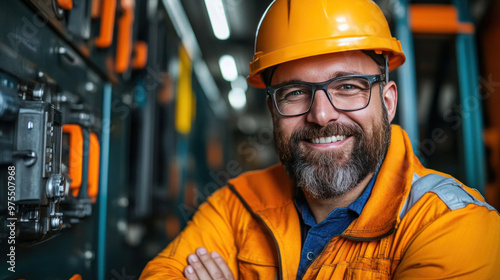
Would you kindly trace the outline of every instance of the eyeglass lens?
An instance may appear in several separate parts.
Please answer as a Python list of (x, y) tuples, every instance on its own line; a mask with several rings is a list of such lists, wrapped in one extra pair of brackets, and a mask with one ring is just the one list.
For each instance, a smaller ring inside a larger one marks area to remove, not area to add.
[(368, 104), (370, 97), (371, 84), (367, 78), (361, 77), (347, 77), (345, 78), (335, 79), (327, 84), (318, 84), (298, 83), (288, 84), (278, 88), (275, 91), (275, 98), (277, 107), (281, 114), (286, 115), (295, 115), (307, 112), (311, 108), (314, 92), (318, 90), (327, 90), (335, 107), (340, 110), (354, 110), (362, 108)]

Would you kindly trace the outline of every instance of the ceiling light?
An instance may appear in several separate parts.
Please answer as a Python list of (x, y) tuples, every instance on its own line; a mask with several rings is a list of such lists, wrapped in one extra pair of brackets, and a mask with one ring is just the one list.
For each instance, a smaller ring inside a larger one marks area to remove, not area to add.
[(231, 87), (234, 88), (240, 88), (244, 90), (245, 92), (248, 88), (248, 85), (246, 80), (243, 76), (239, 75), (234, 81), (231, 81)]
[(219, 60), (219, 64), (223, 78), (227, 81), (231, 82), (237, 79), (238, 75), (238, 73), (235, 60), (231, 55), (223, 55)]
[[(227, 116), (228, 109), (225, 102), (220, 102), (221, 98), (221, 94), (210, 72), (206, 63), (201, 56), (201, 51), (189, 21), (180, 1), (181, 0), (163, 0), (164, 6), (178, 35), (191, 58), (193, 65), (193, 70), (205, 94), (210, 101), (210, 106), (217, 118), (225, 119)], [(177, 64), (173, 64), (169, 69), (177, 69)], [(177, 61), (172, 60), (172, 64)], [(175, 73), (176, 70), (170, 73)]]
[(176, 31), (188, 53), (193, 62), (201, 56), (201, 51), (194, 33), (186, 14), (179, 0), (162, 0), (170, 17)]
[(244, 90), (240, 88), (232, 88), (228, 95), (229, 102), (232, 107), (237, 110), (243, 109), (246, 105), (247, 100), (246, 99), (246, 95)]
[(225, 40), (229, 38), (230, 34), (229, 28), (222, 0), (205, 0), (205, 4), (208, 12), (209, 17), (215, 37), (221, 40)]

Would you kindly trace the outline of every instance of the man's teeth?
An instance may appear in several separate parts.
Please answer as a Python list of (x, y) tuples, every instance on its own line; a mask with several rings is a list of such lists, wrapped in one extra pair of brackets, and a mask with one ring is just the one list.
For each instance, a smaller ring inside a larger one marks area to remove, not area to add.
[(344, 140), (347, 137), (343, 135), (338, 135), (336, 136), (327, 137), (323, 137), (315, 138), (311, 139), (311, 142), (316, 144), (333, 143), (335, 142)]

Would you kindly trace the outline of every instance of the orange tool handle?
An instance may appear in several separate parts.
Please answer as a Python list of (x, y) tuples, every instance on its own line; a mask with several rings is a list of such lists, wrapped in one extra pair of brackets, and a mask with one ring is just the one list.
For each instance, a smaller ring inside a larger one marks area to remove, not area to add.
[[(132, 49), (132, 31), (134, 19), (134, 6), (133, 1), (128, 0), (129, 2), (123, 0), (122, 5), (124, 10), (123, 14), (119, 20), (118, 25), (118, 38), (116, 54), (115, 65), (115, 71), (118, 73), (123, 73), (129, 68), (130, 60)], [(125, 2), (128, 4), (123, 4)]]
[(89, 157), (88, 176), (88, 195), (91, 199), (92, 203), (95, 203), (98, 192), (99, 180), (100, 153), (100, 146), (98, 138), (95, 133), (90, 133)]
[(100, 48), (105, 48), (110, 46), (112, 42), (113, 36), (115, 17), (116, 4), (116, 0), (103, 0), (101, 10), (101, 19), (100, 32), (98, 36), (95, 41), (95, 45)]
[(66, 10), (71, 10), (73, 7), (73, 1), (71, 0), (57, 0), (58, 6), (63, 9)]
[(92, 0), (91, 7), (91, 17), (94, 19), (99, 18), (101, 14), (101, 9), (102, 1), (100, 0)]
[(134, 56), (132, 62), (132, 68), (137, 69), (142, 69), (146, 66), (147, 62), (148, 50), (148, 46), (146, 42), (141, 41), (137, 41), (135, 42), (134, 43)]
[(71, 178), (71, 182), (70, 187), (74, 196), (77, 196), (82, 182), (82, 174), (83, 152), (83, 136), (82, 129), (79, 125), (73, 124), (63, 125), (63, 133), (69, 134), (69, 143), (69, 177)]

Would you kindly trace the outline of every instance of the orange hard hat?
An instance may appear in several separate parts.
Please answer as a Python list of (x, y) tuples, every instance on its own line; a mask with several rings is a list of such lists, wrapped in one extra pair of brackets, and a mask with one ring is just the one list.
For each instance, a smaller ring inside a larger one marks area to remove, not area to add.
[(258, 27), (255, 41), (254, 58), (250, 65), (250, 73), (247, 80), (251, 85), (260, 88), (265, 88), (261, 73), (266, 69), (289, 61), (322, 54), (356, 50), (372, 50), (379, 54), (387, 55), (389, 68), (391, 71), (404, 63), (405, 59), (400, 42), (391, 36), (390, 30), (386, 19), (379, 7), (371, 0), (275, 0), (267, 9), (262, 18)]

